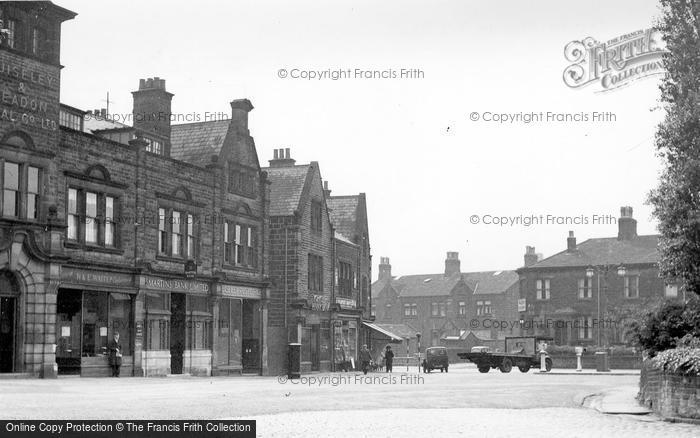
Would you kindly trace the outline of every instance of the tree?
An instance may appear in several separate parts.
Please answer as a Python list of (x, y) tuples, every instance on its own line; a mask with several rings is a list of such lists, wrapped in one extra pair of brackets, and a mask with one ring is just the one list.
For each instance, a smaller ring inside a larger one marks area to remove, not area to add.
[(664, 37), (668, 52), (664, 56), (663, 62), (667, 73), (661, 83), (661, 101), (665, 109), (665, 120), (659, 125), (656, 135), (656, 146), (665, 166), (657, 188), (650, 193), (649, 201), (653, 207), (653, 214), (659, 221), (661, 259), (660, 264), (661, 275), (666, 278), (679, 280), (687, 291), (700, 295), (700, 47), (700, 0), (661, 0), (663, 15), (658, 26)]

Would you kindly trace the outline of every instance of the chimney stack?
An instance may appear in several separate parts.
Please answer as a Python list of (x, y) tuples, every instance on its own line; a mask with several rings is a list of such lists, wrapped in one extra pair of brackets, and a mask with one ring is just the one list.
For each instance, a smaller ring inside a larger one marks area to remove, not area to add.
[(637, 237), (637, 221), (633, 217), (633, 208), (630, 206), (622, 206), (621, 209), (621, 215), (618, 221), (618, 240), (629, 240), (633, 239)]
[(380, 257), (379, 271), (378, 278), (379, 280), (392, 279), (390, 260), (388, 257)]
[(165, 80), (155, 76), (154, 78), (140, 79), (138, 91), (132, 92), (133, 100), (133, 127), (138, 131), (145, 133), (153, 133), (165, 140), (165, 150), (169, 151), (170, 138), (171, 132), (171, 103), (173, 94), (166, 91)]
[(526, 251), (524, 257), (524, 266), (527, 267), (531, 266), (537, 263), (540, 259), (539, 255), (535, 253), (535, 247), (533, 246), (526, 246)]
[(253, 106), (249, 99), (236, 99), (230, 103), (232, 110), (232, 120), (231, 122), (235, 128), (236, 132), (246, 135), (250, 135), (248, 123), (249, 112), (253, 110)]
[(461, 273), (460, 267), (459, 252), (447, 252), (447, 256), (445, 262), (445, 276), (450, 276)]
[(569, 231), (569, 234), (567, 240), (567, 250), (568, 252), (572, 252), (576, 251), (576, 238), (574, 235), (574, 231)]
[(290, 148), (283, 149), (285, 148), (274, 149), (274, 156), (273, 160), (269, 160), (270, 167), (290, 167), (295, 165), (295, 160), (291, 158), (290, 152)]
[(324, 194), (326, 198), (330, 198), (331, 194), (331, 189), (330, 191), (328, 181), (324, 181), (323, 186), (324, 190)]

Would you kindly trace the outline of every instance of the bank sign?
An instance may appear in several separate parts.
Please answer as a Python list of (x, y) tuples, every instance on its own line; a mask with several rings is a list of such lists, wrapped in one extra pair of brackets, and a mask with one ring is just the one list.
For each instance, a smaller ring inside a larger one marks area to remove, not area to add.
[(567, 61), (572, 63), (565, 68), (563, 75), (563, 81), (570, 88), (581, 88), (588, 87), (596, 89), (596, 92), (606, 92), (619, 89), (629, 85), (635, 81), (665, 73), (662, 58), (665, 48), (660, 32), (655, 29), (646, 29), (622, 35), (604, 42), (600, 42), (591, 37), (572, 41), (565, 46), (564, 54)]

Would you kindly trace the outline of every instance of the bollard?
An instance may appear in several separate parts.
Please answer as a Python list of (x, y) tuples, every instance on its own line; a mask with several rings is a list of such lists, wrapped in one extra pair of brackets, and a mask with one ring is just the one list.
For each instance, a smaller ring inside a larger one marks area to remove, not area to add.
[(540, 372), (546, 372), (546, 352), (545, 350), (541, 350), (540, 353)]
[(577, 366), (576, 371), (581, 373), (582, 369), (582, 357), (583, 347), (578, 346), (574, 348), (577, 356)]

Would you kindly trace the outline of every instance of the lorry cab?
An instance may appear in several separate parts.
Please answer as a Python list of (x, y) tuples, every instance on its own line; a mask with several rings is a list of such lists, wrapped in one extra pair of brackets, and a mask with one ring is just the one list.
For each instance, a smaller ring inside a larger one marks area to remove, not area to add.
[(425, 358), (422, 364), (424, 373), (428, 373), (435, 369), (439, 369), (443, 372), (448, 372), (449, 362), (447, 351), (447, 347), (431, 347), (426, 349)]

